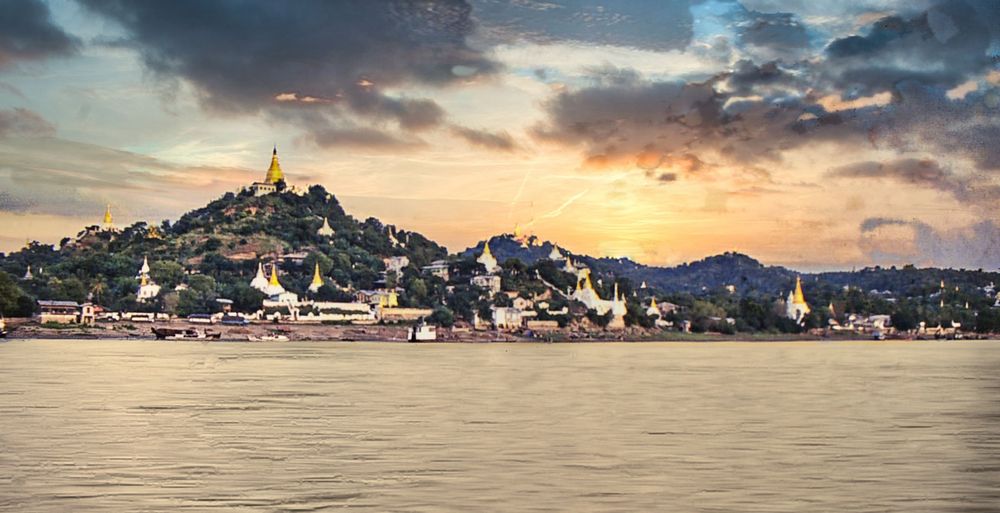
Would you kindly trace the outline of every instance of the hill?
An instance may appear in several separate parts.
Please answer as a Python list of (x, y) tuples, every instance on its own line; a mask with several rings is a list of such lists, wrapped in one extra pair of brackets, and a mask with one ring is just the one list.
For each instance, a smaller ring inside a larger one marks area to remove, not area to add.
[[(316, 184), (303, 193), (285, 192), (256, 196), (249, 192), (230, 193), (171, 222), (153, 228), (142, 221), (112, 232), (96, 226), (87, 227), (74, 238), (65, 238), (58, 247), (34, 243), (0, 258), (0, 270), (20, 278), (31, 265), (34, 276), (19, 283), (27, 294), (37, 298), (83, 301), (88, 298), (117, 310), (175, 308), (179, 305), (162, 302), (180, 301), (181, 310), (204, 308), (220, 296), (234, 300), (238, 309), (259, 306), (262, 295), (248, 285), (260, 262), (277, 262), (284, 287), (303, 294), (311, 281), (314, 265), (318, 264), (329, 285), (320, 290), (320, 296), (330, 299), (347, 299), (337, 286), (370, 289), (382, 278), (384, 256), (406, 256), (409, 260), (404, 286), (419, 278), (419, 267), (447, 255), (446, 249), (416, 232), (398, 230), (371, 217), (361, 222), (346, 214), (335, 197)], [(158, 304), (135, 304), (136, 275), (145, 257), (149, 259), (152, 279), (167, 290), (185, 284), (192, 292), (165, 295)], [(432, 300), (423, 283), (423, 293), (401, 298), (404, 303), (422, 304)], [(326, 219), (333, 230), (331, 237), (317, 234)]]

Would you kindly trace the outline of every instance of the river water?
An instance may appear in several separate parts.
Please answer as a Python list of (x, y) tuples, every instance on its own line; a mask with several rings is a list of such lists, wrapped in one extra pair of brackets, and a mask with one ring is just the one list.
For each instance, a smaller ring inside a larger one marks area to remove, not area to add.
[(0, 511), (34, 512), (143, 511), (309, 512), (330, 510), (474, 512), (478, 511), (875, 512), (1000, 512), (1000, 342), (938, 342), (535, 344), (229, 343), (109, 341), (12, 341), (0, 344)]

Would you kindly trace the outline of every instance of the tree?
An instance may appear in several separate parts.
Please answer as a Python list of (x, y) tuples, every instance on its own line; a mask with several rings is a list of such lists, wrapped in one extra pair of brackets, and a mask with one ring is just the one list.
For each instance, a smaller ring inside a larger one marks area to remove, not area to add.
[(0, 315), (15, 317), (29, 317), (33, 313), (34, 307), (33, 301), (17, 284), (10, 275), (0, 270)]
[(184, 269), (182, 265), (172, 261), (162, 260), (150, 263), (150, 276), (154, 282), (168, 289), (172, 289), (183, 281), (184, 277)]
[(445, 327), (451, 327), (454, 323), (454, 313), (449, 308), (442, 306), (437, 306), (434, 310), (429, 319), (432, 322)]
[(414, 278), (409, 283), (406, 289), (408, 296), (419, 303), (427, 297), (428, 291), (426, 282), (421, 278)]

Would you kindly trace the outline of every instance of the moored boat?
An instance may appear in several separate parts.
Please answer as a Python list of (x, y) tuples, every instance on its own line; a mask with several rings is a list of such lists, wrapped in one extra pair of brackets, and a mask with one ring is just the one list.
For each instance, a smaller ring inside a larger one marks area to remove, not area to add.
[(209, 330), (200, 331), (193, 328), (184, 329), (170, 328), (153, 328), (152, 331), (158, 340), (184, 340), (189, 339), (193, 340), (206, 339), (221, 339), (221, 332), (213, 332)]

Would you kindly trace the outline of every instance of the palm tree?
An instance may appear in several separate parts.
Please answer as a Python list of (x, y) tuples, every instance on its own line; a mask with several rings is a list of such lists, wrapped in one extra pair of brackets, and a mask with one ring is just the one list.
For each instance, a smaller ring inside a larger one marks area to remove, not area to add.
[(96, 282), (91, 286), (90, 291), (91, 298), (95, 303), (102, 304), (103, 295), (106, 291), (107, 284), (102, 280)]

